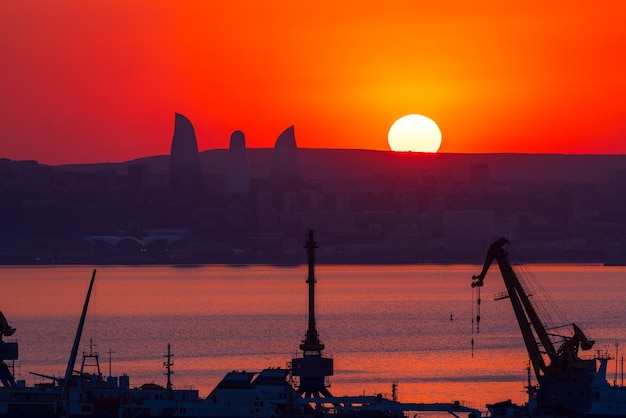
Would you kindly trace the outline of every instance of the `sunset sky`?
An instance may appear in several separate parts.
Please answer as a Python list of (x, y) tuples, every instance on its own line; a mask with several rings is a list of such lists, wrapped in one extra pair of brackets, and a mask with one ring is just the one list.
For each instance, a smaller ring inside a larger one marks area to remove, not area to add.
[(272, 148), (280, 132), (293, 124), (299, 148), (348, 148), (388, 150), (387, 133), (395, 119), (414, 112), (434, 119), (444, 133), (440, 153), (520, 152), (525, 153), (625, 153), (626, 141), (626, 2), (534, 1), (521, 2), (422, 0), (367, 2), (350, 0), (334, 1), (147, 1), (22, 0), (4, 2), (0, 8), (0, 45), (2, 88), (0, 116), (0, 158), (34, 159), (47, 164), (118, 161), (170, 152), (175, 111), (186, 115), (194, 124), (200, 150), (228, 147), (231, 132), (243, 130), (248, 148)]

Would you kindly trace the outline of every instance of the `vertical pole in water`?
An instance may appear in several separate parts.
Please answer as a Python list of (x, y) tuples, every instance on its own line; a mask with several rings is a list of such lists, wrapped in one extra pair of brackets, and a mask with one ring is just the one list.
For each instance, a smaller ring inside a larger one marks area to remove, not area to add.
[(61, 399), (65, 404), (65, 415), (69, 417), (69, 391), (70, 381), (73, 371), (82, 334), (83, 329), (90, 298), (96, 273), (96, 269), (94, 269), (84, 304), (81, 316), (75, 337), (69, 361), (67, 367), (61, 395)]

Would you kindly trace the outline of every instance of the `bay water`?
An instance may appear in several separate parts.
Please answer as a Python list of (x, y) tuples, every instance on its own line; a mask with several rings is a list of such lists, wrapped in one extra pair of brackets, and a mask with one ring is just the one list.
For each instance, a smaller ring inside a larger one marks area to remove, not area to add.
[[(130, 375), (131, 387), (151, 382), (165, 386), (164, 356), (170, 343), (174, 361), (172, 381), (175, 388), (195, 388), (205, 397), (229, 370), (259, 371), (266, 367), (288, 367), (289, 360), (302, 354), (299, 347), (308, 327), (307, 266), (198, 266), (0, 266), (1, 310), (17, 332), (3, 340), (19, 342), (19, 360), (14, 363), (16, 377), (32, 384), (47, 380), (30, 372), (59, 377), (64, 374), (93, 268), (98, 269), (76, 367), (80, 369), (81, 353), (98, 352), (103, 375)], [(521, 404), (525, 399), (524, 387), (527, 383), (528, 358), (509, 299), (494, 300), (505, 288), (496, 264), (490, 269), (482, 289), (480, 312), (470, 283), (483, 266), (475, 265), (317, 265), (316, 270), (316, 328), (325, 347), (324, 354), (334, 359), (334, 375), (329, 379), (333, 396), (391, 393), (392, 382), (397, 382), (399, 400), (407, 402), (464, 402), (483, 410), (486, 403), (510, 399)], [(622, 350), (626, 348), (626, 267), (607, 267), (599, 265), (533, 265), (525, 267), (550, 297), (549, 304), (558, 317), (557, 324), (577, 323), (596, 344), (591, 354), (607, 354), (618, 359), (609, 363), (609, 382), (622, 383)]]

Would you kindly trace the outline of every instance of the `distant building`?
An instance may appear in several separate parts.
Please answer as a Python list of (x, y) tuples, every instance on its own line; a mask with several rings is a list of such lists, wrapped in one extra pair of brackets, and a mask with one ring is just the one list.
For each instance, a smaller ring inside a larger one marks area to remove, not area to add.
[(275, 144), (272, 163), (270, 181), (273, 188), (280, 191), (295, 190), (299, 188), (300, 182), (300, 176), (298, 158), (298, 154), (293, 125), (281, 133)]
[(115, 169), (111, 168), (101, 168), (96, 171), (96, 184), (98, 188), (101, 192), (111, 192), (116, 186), (116, 182), (117, 178)]
[(226, 171), (225, 186), (225, 192), (231, 194), (237, 194), (248, 193), (250, 190), (250, 178), (245, 139), (244, 132), (237, 130), (231, 134)]
[(170, 180), (172, 192), (176, 197), (187, 200), (195, 200), (205, 197), (206, 193), (194, 128), (190, 121), (183, 115), (176, 113), (175, 118), (175, 126), (170, 157)]
[(453, 211), (444, 211), (444, 233), (446, 237), (464, 238), (475, 237), (481, 237), (483, 243), (493, 239), (496, 233), (495, 220), (495, 212), (492, 210), (457, 210)]
[(149, 182), (150, 173), (149, 166), (145, 164), (130, 164), (128, 167), (128, 185), (132, 191), (143, 193), (147, 191)]
[(490, 180), (490, 169), (489, 165), (485, 164), (475, 164), (470, 167), (470, 182), (475, 185), (479, 185), (485, 187), (489, 186)]
[(159, 228), (157, 229), (147, 229), (140, 231), (147, 236), (139, 238), (133, 235), (110, 236), (87, 236), (82, 239), (91, 245), (90, 255), (94, 260), (127, 262), (131, 263), (143, 261), (167, 261), (170, 257), (170, 252), (175, 244), (188, 238), (192, 235), (187, 228)]
[(480, 257), (485, 248), (498, 236), (496, 226), (494, 210), (457, 210), (455, 211), (445, 211), (443, 222), (444, 234), (448, 248), (460, 257), (465, 256), (469, 256), (480, 260)]

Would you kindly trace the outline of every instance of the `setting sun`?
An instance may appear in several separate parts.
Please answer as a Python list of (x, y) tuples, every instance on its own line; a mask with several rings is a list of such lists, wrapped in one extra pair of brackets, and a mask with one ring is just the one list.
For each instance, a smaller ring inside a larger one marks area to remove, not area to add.
[(442, 134), (437, 124), (431, 119), (425, 116), (417, 114), (411, 114), (402, 117), (393, 123), (388, 133), (388, 139), (389, 145), (392, 151), (408, 152), (427, 152), (434, 153), (438, 151), (440, 147), (442, 139)]

